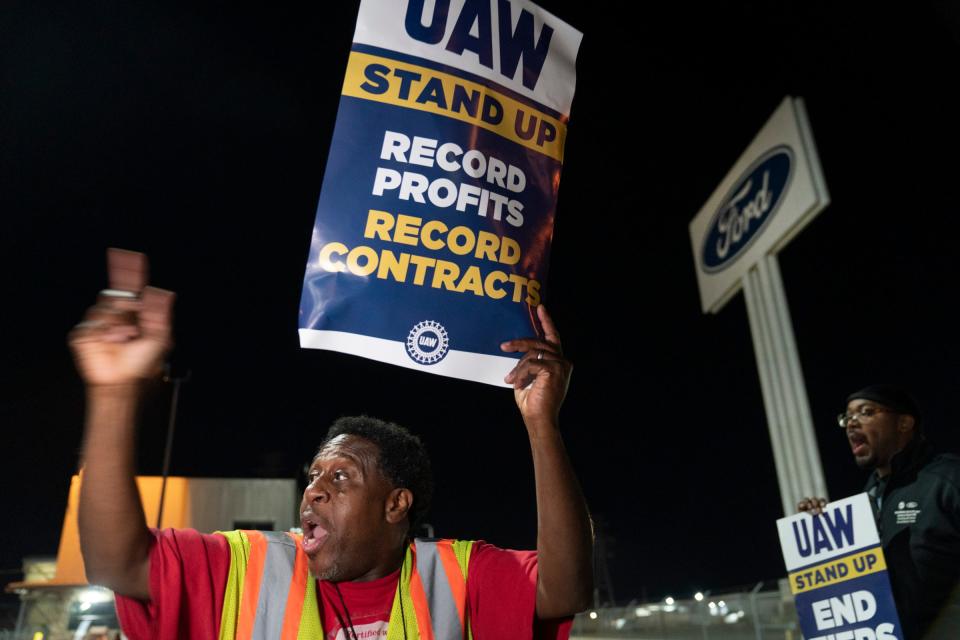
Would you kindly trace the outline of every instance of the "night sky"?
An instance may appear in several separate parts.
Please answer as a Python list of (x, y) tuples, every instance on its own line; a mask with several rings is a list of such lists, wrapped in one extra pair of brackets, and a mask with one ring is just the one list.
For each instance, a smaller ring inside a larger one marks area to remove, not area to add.
[[(540, 3), (584, 33), (545, 297), (576, 368), (561, 420), (566, 440), (590, 506), (609, 538), (611, 572), (617, 601), (747, 585), (784, 575), (775, 530), (780, 502), (743, 297), (738, 295), (717, 316), (701, 314), (687, 225), (785, 94), (804, 97), (833, 202), (779, 256), (830, 496), (855, 494), (864, 483), (834, 418), (848, 392), (874, 382), (899, 382), (916, 391), (932, 439), (946, 450), (960, 450), (955, 411), (960, 359), (954, 314), (957, 286), (960, 14), (955, 4), (918, 2), (894, 11), (867, 4), (736, 1), (703, 8), (684, 3)], [(508, 547), (534, 547), (536, 528), (532, 471), (525, 431), (509, 391), (297, 346), (297, 309), (313, 221), (358, 3), (109, 2), (65, 4), (25, 1), (0, 7), (0, 199), (3, 295), (0, 403), (3, 532), (0, 569), (17, 569), (23, 555), (55, 555), (70, 477), (77, 467), (84, 394), (64, 338), (105, 283), (104, 250), (114, 245), (148, 252), (155, 285), (177, 291), (175, 367), (193, 374), (182, 395), (171, 473), (198, 476), (298, 477), (329, 423), (339, 415), (365, 413), (400, 422), (424, 437), (433, 459), (438, 488), (431, 520), (439, 535), (480, 538)], [(141, 430), (140, 473), (159, 474), (171, 387), (158, 384), (146, 402)]]

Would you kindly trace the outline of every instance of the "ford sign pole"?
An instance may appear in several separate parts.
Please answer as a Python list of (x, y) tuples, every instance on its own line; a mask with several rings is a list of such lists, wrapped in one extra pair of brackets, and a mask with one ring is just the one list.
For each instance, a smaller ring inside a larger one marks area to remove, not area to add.
[(693, 220), (689, 224), (703, 311), (717, 313), (741, 288), (744, 292), (784, 513), (792, 514), (799, 499), (809, 496), (827, 496), (819, 454), (787, 302), (776, 253), (829, 203), (829, 194), (824, 181), (804, 106), (801, 99), (786, 97)]
[(793, 513), (800, 498), (808, 496), (827, 496), (820, 459), (786, 299), (776, 256), (767, 255), (748, 271), (743, 281), (743, 286), (765, 406), (785, 516)]

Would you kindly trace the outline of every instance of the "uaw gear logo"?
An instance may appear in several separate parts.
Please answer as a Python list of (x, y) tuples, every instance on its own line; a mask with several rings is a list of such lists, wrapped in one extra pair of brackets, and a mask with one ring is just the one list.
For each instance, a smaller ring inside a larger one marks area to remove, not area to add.
[(794, 164), (794, 153), (788, 146), (780, 145), (766, 152), (751, 165), (724, 198), (709, 224), (701, 252), (703, 269), (708, 272), (717, 272), (727, 267), (750, 246), (773, 217), (783, 200), (792, 180)]
[(898, 508), (894, 511), (897, 524), (911, 524), (915, 523), (920, 512), (918, 503), (914, 501), (907, 501), (909, 502), (900, 501), (897, 506)]
[(406, 352), (415, 361), (421, 364), (430, 365), (439, 362), (447, 355), (449, 348), (449, 341), (447, 332), (441, 324), (432, 320), (425, 320), (415, 325), (409, 333), (406, 342)]

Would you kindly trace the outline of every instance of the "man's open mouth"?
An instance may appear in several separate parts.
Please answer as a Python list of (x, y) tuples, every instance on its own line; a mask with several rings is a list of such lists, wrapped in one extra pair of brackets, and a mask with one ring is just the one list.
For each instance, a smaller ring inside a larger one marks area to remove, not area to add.
[(848, 438), (852, 451), (855, 456), (859, 456), (864, 454), (868, 446), (866, 437), (860, 432), (856, 431), (848, 432)]
[(329, 534), (328, 530), (321, 526), (319, 517), (309, 511), (305, 511), (301, 516), (301, 525), (303, 533), (302, 544), (304, 552), (308, 555), (313, 555), (318, 551), (327, 538)]

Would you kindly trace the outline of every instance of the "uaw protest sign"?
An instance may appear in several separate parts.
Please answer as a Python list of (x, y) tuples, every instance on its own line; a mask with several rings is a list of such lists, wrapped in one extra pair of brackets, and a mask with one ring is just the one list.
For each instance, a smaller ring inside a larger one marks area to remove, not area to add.
[(300, 346), (332, 350), (433, 373), (498, 385), (517, 360), (499, 351), (501, 341), (535, 334), (535, 307), (540, 304), (547, 270), (567, 126), (575, 82), (575, 61), (582, 34), (527, 0), (362, 0), (316, 215), (299, 312)]
[(887, 570), (868, 496), (864, 493), (828, 504), (821, 515), (799, 514), (777, 520), (778, 533), (803, 636), (807, 640), (900, 640), (903, 636), (892, 596)]

